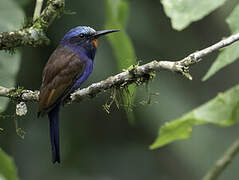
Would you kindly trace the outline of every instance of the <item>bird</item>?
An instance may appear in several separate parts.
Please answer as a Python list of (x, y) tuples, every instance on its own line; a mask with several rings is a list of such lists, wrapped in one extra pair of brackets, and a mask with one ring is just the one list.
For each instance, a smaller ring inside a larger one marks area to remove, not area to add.
[(120, 30), (105, 30), (97, 31), (92, 28), (88, 26), (77, 26), (66, 33), (55, 50), (51, 55), (46, 64), (43, 70), (42, 77), (42, 83), (40, 89), (37, 117), (41, 117), (48, 113), (49, 123), (50, 137), (52, 156), (52, 163), (60, 163), (60, 151), (59, 128), (59, 113), (62, 105), (65, 99), (69, 98), (70, 94), (76, 91), (81, 85), (89, 76), (92, 72), (94, 67), (94, 60), (96, 52), (98, 45), (98, 38), (109, 33), (117, 32)]

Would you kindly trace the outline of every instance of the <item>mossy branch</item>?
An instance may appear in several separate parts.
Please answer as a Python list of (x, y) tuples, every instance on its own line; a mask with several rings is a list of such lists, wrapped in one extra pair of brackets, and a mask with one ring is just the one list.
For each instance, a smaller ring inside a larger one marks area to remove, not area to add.
[(0, 35), (0, 50), (10, 50), (17, 47), (21, 46), (25, 46), (27, 45), (35, 47), (44, 44), (48, 44), (50, 40), (46, 37), (45, 33), (51, 23), (58, 17), (62, 14), (64, 10), (65, 2), (64, 0), (48, 0), (47, 4), (45, 8), (42, 12), (40, 16), (36, 19), (30, 27), (25, 28), (18, 30), (7, 32), (1, 32)]
[[(93, 83), (93, 84), (86, 88), (77, 90), (75, 93), (71, 94), (70, 99), (67, 100), (68, 103), (74, 102), (78, 102), (84, 99), (93, 97), (100, 93), (108, 89), (115, 88), (122, 88), (134, 83), (138, 85), (142, 83), (155, 77), (154, 72), (162, 70), (169, 70), (181, 74), (192, 81), (192, 77), (189, 73), (189, 67), (194, 64), (198, 63), (201, 59), (203, 57), (213, 52), (229, 45), (239, 40), (239, 33), (232, 35), (225, 39), (211, 46), (201, 50), (193, 53), (181, 60), (177, 61), (153, 61), (149, 63), (140, 66), (138, 65), (132, 65), (126, 70), (114, 76), (112, 76), (104, 80), (97, 83)], [(0, 86), (0, 96), (6, 97), (20, 101), (38, 101), (39, 91), (26, 90), (19, 88), (6, 88)]]

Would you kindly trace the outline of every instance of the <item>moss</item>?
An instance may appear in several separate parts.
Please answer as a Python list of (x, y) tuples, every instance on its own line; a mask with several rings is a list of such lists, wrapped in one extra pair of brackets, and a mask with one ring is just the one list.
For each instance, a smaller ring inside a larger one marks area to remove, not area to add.
[(123, 102), (123, 95), (124, 97), (122, 90), (123, 88), (119, 86), (113, 86), (112, 88), (111, 86), (110, 92), (110, 96), (109, 98), (103, 106), (104, 110), (109, 114), (110, 112), (110, 108), (111, 108), (114, 103), (119, 110), (120, 106), (122, 106)]
[(129, 71), (130, 73), (134, 73), (134, 72), (139, 66), (139, 62), (136, 64), (134, 64), (130, 66), (125, 70), (123, 71)]
[[(138, 63), (130, 66), (126, 69), (124, 69), (124, 71), (128, 71), (133, 77), (132, 78), (132, 83), (133, 81), (136, 85), (140, 85), (146, 83), (151, 80), (155, 78), (156, 76), (156, 75), (155, 71), (143, 74), (142, 76), (138, 77), (136, 75), (136, 71), (139, 66), (139, 61)], [(127, 83), (130, 84), (131, 84), (131, 82)]]
[(21, 87), (17, 87), (19, 88), (12, 88), (8, 94), (9, 97), (10, 95), (11, 99), (11, 100), (18, 101), (22, 94), (28, 91), (26, 90), (25, 90)]
[[(156, 73), (154, 71), (152, 72), (146, 73), (139, 77), (136, 75), (136, 71), (139, 66), (139, 64), (134, 64), (136, 65), (132, 65), (128, 68), (123, 71), (128, 71), (132, 76), (130, 79), (122, 83), (116, 84), (112, 86), (110, 90), (111, 94), (109, 98), (103, 106), (104, 109), (109, 115), (111, 106), (115, 103), (118, 109), (121, 105), (122, 106), (129, 111), (132, 110), (133, 104), (131, 100), (133, 96), (130, 92), (129, 87), (130, 86), (135, 84), (137, 86), (145, 84), (148, 85), (148, 82), (152, 80), (156, 77)], [(151, 99), (151, 95), (155, 95), (154, 94), (150, 94), (148, 99)], [(146, 101), (149, 102), (149, 101), (150, 100)]]
[(156, 77), (156, 73), (154, 72), (149, 72), (151, 73), (147, 73), (142, 76), (137, 78), (135, 82), (136, 85), (138, 86), (146, 83), (146, 84), (150, 81), (154, 79)]
[(51, 24), (54, 19), (54, 18), (58, 18), (64, 13), (65, 5), (65, 1), (63, 0), (61, 1), (57, 0), (59, 1), (53, 0), (49, 0), (47, 3), (47, 9), (44, 10), (44, 14), (45, 13), (42, 17), (42, 22), (47, 22), (48, 26)]
[(110, 89), (110, 94), (111, 94), (109, 98), (103, 106), (103, 108), (108, 114), (110, 113), (110, 109), (114, 102), (115, 102), (116, 105), (119, 109), (119, 102), (117, 98), (117, 88), (113, 87)]
[[(15, 53), (16, 47), (23, 45), (30, 45), (34, 47), (44, 44), (49, 44), (50, 40), (45, 36), (44, 32), (40, 29), (35, 29), (31, 28), (29, 29), (25, 29), (17, 31), (9, 32), (4, 32), (0, 33), (1, 41), (0, 45), (0, 49), (5, 50), (11, 54)], [(32, 38), (32, 32), (35, 31), (37, 39)]]
[[(0, 50), (6, 50), (10, 52), (11, 53), (13, 53), (15, 49), (13, 48), (23, 45), (30, 45), (35, 47), (40, 45), (43, 44), (48, 44), (50, 43), (49, 39), (45, 36), (45, 33), (47, 29), (52, 22), (56, 17), (60, 17), (62, 13), (63, 15), (65, 5), (65, 1), (63, 0), (62, 1), (58, 0), (49, 0), (45, 9), (42, 14), (37, 20), (33, 22), (32, 19), (26, 19), (24, 23), (23, 28), (17, 31), (0, 33), (1, 42), (0, 45)], [(31, 38), (32, 34), (31, 34), (30, 30), (35, 30), (37, 34), (37, 39), (35, 39)]]
[(190, 80), (192, 80), (192, 77), (189, 72), (189, 67), (188, 66), (183, 66), (181, 69), (180, 68), (178, 72), (182, 74), (184, 76)]
[(14, 121), (16, 133), (20, 138), (24, 139), (26, 133), (23, 129), (19, 127), (19, 124), (16, 116), (14, 116)]
[(12, 32), (2, 32), (0, 35), (1, 36), (1, 40), (0, 49), (7, 50), (11, 53), (15, 52), (13, 47), (19, 46), (21, 44), (22, 40), (22, 36), (18, 31)]
[(12, 48), (10, 47), (9, 49), (5, 49), (5, 52), (10, 53), (8, 54), (12, 55), (16, 53), (16, 48)]
[(45, 21), (44, 17), (42, 17), (40, 16), (34, 23), (32, 27), (33, 28), (40, 31), (46, 31), (48, 27), (49, 26), (47, 21)]
[(118, 110), (120, 107), (124, 107), (127, 111), (131, 111), (132, 109), (133, 103), (131, 101), (132, 95), (129, 90), (129, 85), (124, 85), (126, 86), (115, 86), (111, 87), (110, 92), (110, 96), (106, 102), (103, 106), (104, 109), (109, 115), (111, 107), (115, 104)]

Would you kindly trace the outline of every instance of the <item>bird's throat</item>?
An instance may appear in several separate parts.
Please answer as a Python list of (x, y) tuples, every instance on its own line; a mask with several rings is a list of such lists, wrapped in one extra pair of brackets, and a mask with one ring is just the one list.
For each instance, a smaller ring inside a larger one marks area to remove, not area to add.
[(95, 39), (92, 41), (94, 47), (97, 48), (98, 46), (98, 41), (99, 40)]

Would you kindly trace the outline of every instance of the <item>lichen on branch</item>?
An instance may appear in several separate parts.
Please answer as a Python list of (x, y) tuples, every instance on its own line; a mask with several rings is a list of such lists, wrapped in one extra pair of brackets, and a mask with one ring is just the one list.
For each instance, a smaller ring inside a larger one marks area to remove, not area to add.
[(1, 32), (0, 35), (0, 50), (10, 50), (17, 47), (21, 46), (25, 46), (27, 45), (35, 47), (44, 44), (48, 44), (49, 40), (45, 34), (46, 31), (51, 23), (64, 12), (65, 1), (63, 0), (48, 0), (47, 4), (45, 8), (39, 17), (34, 21), (30, 27), (23, 28), (18, 30), (7, 32)]

